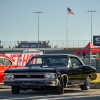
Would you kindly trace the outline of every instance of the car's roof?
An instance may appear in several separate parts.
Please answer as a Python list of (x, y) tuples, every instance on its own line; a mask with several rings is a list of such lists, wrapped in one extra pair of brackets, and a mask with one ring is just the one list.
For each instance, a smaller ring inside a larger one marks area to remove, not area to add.
[(77, 55), (71, 54), (43, 54), (39, 56), (70, 56), (79, 57)]
[(0, 58), (9, 58), (9, 57), (5, 55), (1, 55), (0, 53)]
[(4, 54), (0, 54), (0, 58), (6, 58), (10, 60), (11, 60), (9, 57)]

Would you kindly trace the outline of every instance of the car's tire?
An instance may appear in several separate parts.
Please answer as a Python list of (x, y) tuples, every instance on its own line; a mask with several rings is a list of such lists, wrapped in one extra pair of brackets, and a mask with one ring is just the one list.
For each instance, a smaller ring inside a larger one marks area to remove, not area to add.
[(80, 85), (81, 90), (89, 90), (90, 88), (90, 79), (91, 81), (90, 77), (87, 77), (87, 78), (84, 84), (82, 85)]
[(12, 94), (19, 94), (20, 90), (18, 86), (11, 86)]
[(57, 94), (63, 94), (64, 92), (64, 87), (63, 83), (64, 85), (63, 78), (61, 78), (60, 82), (57, 87)]

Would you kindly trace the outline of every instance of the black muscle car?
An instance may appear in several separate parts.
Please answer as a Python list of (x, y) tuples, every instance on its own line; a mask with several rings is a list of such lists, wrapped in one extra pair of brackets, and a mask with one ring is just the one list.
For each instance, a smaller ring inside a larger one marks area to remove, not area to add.
[(90, 87), (90, 82), (91, 80), (95, 80), (97, 76), (96, 73), (96, 68), (88, 65), (85, 65), (81, 59), (78, 56), (70, 54), (42, 54), (44, 55), (33, 56), (28, 62), (24, 68), (17, 68), (9, 69), (4, 73), (5, 77), (4, 83), (5, 85), (9, 85), (11, 86), (12, 94), (17, 94), (21, 91), (19, 90), (24, 90), (31, 89), (37, 91), (45, 90), (49, 90), (54, 91), (59, 94), (63, 94), (64, 92), (64, 88), (68, 87), (77, 86), (81, 86), (79, 87), (83, 90), (88, 90)]

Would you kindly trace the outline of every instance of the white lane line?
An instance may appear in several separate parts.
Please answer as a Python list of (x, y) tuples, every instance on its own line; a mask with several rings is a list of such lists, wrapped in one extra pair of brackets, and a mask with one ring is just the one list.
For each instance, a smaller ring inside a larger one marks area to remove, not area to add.
[[(19, 98), (21, 97), (18, 98), (14, 97), (16, 98), (12, 97), (14, 98), (11, 97), (7, 98), (9, 97), (0, 96), (0, 99), (3, 100), (12, 100), (10, 99), (14, 100), (52, 100), (50, 99), (55, 100), (63, 100), (70, 99), (74, 97), (75, 98), (79, 98), (92, 97), (100, 96), (99, 94), (97, 95), (80, 95), (74, 96), (76, 95), (70, 96), (66, 95), (60, 96), (62, 95), (57, 95), (53, 96), (55, 95), (45, 96), (40, 96), (26, 97), (22, 98), (24, 97)], [(41, 98), (42, 99), (40, 99), (40, 98)]]

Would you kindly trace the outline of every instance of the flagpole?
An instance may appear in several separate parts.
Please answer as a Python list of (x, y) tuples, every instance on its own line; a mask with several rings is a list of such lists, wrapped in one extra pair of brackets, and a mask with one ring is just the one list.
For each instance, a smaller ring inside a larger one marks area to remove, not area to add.
[(68, 26), (67, 28), (68, 22), (68, 14), (70, 14), (74, 15), (74, 13), (71, 9), (67, 7), (68, 13), (67, 12), (66, 23), (66, 49), (68, 46)]
[(68, 26), (67, 28), (68, 20), (68, 14), (67, 12), (66, 21), (66, 49), (68, 46)]

